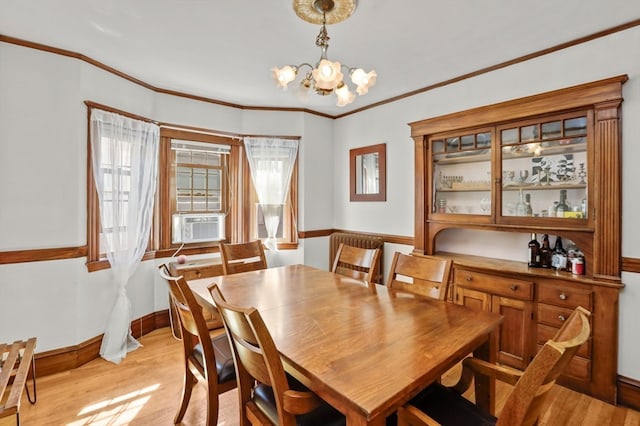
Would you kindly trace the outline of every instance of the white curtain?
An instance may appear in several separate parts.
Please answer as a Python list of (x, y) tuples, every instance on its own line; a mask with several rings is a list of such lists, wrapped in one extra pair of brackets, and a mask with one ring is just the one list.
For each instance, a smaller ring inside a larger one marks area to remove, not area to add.
[(100, 205), (101, 233), (101, 250), (105, 252), (111, 267), (114, 287), (117, 291), (117, 297), (107, 323), (99, 355), (110, 362), (119, 363), (128, 352), (141, 346), (131, 335), (131, 306), (126, 290), (126, 285), (138, 266), (147, 246), (151, 227), (154, 197), (157, 179), (159, 140), (159, 127), (154, 124), (137, 120), (97, 109), (91, 109), (91, 141), (93, 173)]
[(293, 168), (297, 156), (298, 140), (262, 137), (245, 137), (244, 142), (252, 178), (257, 194), (259, 203), (262, 209), (268, 236), (264, 243), (269, 250), (277, 250), (276, 234), (279, 224), (281, 213), (287, 197)]

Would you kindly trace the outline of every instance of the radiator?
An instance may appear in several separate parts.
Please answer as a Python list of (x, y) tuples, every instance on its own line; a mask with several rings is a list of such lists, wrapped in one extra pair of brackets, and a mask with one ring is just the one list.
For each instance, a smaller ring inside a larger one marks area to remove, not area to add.
[(329, 248), (329, 262), (330, 268), (333, 262), (340, 243), (351, 246), (368, 249), (380, 248), (380, 256), (376, 268), (376, 272), (374, 282), (382, 284), (383, 282), (383, 269), (382, 265), (384, 265), (383, 254), (384, 242), (382, 238), (373, 236), (354, 233), (338, 232), (331, 234)]

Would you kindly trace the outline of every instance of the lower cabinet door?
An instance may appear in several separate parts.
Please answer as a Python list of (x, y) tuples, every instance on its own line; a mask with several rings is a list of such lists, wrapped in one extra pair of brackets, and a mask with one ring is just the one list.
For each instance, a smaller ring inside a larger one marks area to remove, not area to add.
[(487, 293), (462, 287), (456, 285), (455, 290), (455, 303), (459, 304), (474, 310), (483, 311), (491, 311), (491, 295)]
[(503, 321), (500, 327), (498, 351), (498, 362), (521, 370), (525, 369), (533, 355), (535, 324), (533, 320), (533, 303), (530, 301), (526, 301), (493, 295), (491, 301), (491, 311), (499, 314), (504, 317)]

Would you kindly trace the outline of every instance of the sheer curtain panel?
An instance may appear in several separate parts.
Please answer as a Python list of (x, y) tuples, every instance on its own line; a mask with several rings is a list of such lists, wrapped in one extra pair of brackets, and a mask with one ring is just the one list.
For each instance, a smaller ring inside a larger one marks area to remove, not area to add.
[(148, 244), (152, 219), (154, 196), (156, 190), (159, 144), (159, 129), (157, 125), (97, 109), (91, 109), (91, 141), (93, 174), (100, 206), (101, 233), (100, 244), (111, 266), (112, 283), (117, 295), (104, 332), (100, 354), (106, 360), (119, 364), (128, 352), (141, 346), (131, 335), (131, 306), (126, 289), (128, 281), (137, 268)]
[(277, 250), (276, 234), (280, 220), (281, 213), (287, 197), (293, 168), (297, 156), (298, 140), (262, 137), (245, 137), (244, 142), (252, 179), (263, 214), (268, 237), (263, 244), (271, 250)]

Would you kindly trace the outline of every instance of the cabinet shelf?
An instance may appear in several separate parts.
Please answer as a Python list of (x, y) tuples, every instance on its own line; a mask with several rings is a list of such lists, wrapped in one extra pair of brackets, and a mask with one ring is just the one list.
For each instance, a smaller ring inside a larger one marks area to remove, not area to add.
[(552, 184), (548, 185), (544, 184), (509, 185), (501, 187), (503, 191), (517, 191), (521, 190), (525, 191), (551, 190), (570, 189), (586, 189), (588, 184), (579, 184), (581, 183), (574, 184), (566, 183), (564, 184)]
[(483, 150), (482, 153), (477, 153), (474, 151), (469, 151), (457, 153), (447, 154), (438, 154), (434, 155), (434, 163), (442, 165), (453, 164), (475, 163), (478, 162), (490, 162), (491, 158), (489, 150)]
[(586, 142), (575, 143), (564, 145), (541, 147), (539, 152), (533, 152), (526, 150), (512, 152), (511, 149), (524, 147), (517, 145), (503, 147), (502, 156), (503, 160), (521, 158), (529, 158), (554, 155), (563, 154), (568, 154), (582, 152), (587, 152), (587, 143)]

